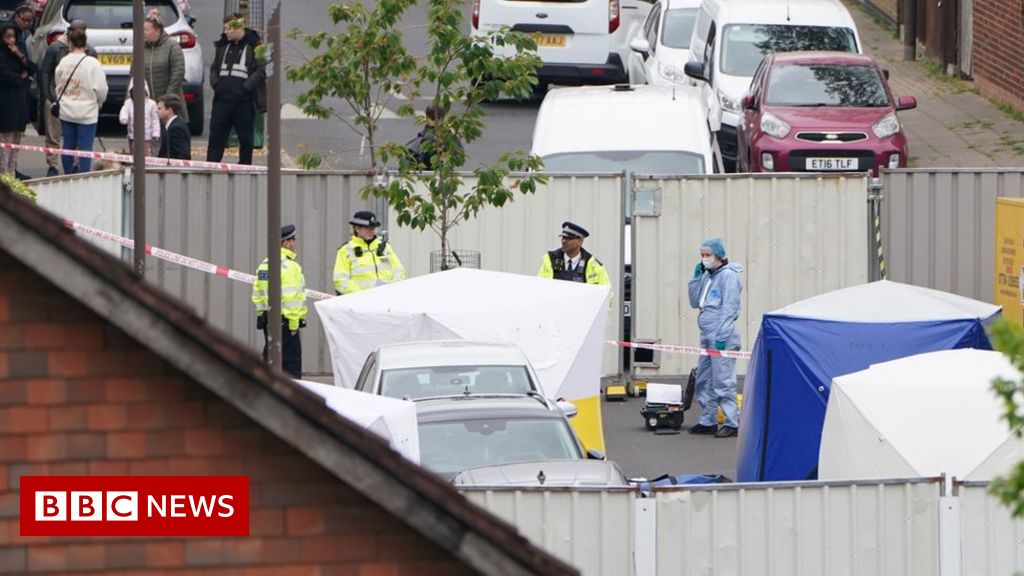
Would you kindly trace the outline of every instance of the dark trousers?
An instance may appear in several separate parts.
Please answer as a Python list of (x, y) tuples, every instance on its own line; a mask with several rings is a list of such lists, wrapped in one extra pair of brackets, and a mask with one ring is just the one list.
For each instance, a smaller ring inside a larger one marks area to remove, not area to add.
[(254, 142), (254, 121), (255, 115), (252, 102), (248, 100), (236, 101), (214, 100), (211, 112), (208, 145), (207, 161), (214, 162), (220, 162), (223, 157), (225, 147), (232, 127), (234, 127), (239, 143), (239, 164), (252, 165)]
[[(301, 378), (302, 372), (302, 353), (301, 346), (300, 331), (296, 331), (294, 334), (288, 329), (287, 320), (282, 327), (282, 367), (283, 371), (295, 378)], [(262, 354), (265, 362), (268, 357), (268, 344), (269, 334), (268, 329), (264, 326), (263, 331), (265, 343)]]

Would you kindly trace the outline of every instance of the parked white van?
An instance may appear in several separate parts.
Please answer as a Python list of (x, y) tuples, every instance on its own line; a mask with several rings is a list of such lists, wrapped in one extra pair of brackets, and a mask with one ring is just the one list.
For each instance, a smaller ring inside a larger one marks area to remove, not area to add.
[(820, 50), (861, 53), (862, 46), (853, 18), (840, 0), (703, 0), (690, 44), (690, 60), (685, 67), (686, 75), (701, 81), (714, 129), (720, 123), (719, 143), (727, 171), (734, 171), (736, 159), (736, 126), (742, 116), (741, 100), (748, 90), (753, 74), (766, 53), (811, 50)]
[(720, 163), (699, 89), (691, 86), (675, 87), (618, 85), (610, 86), (553, 89), (547, 94), (538, 112), (533, 138), (532, 153), (543, 158), (546, 172), (615, 172), (624, 170), (637, 174), (705, 174), (718, 172)]
[[(513, 30), (531, 34), (537, 43), (538, 55), (544, 63), (538, 73), (541, 91), (551, 84), (566, 85), (611, 84), (628, 81), (627, 66), (630, 53), (628, 43), (649, 13), (650, 5), (642, 0), (473, 0), (470, 36), (486, 35), (507, 26)], [(511, 53), (509, 48), (496, 47), (496, 54)]]

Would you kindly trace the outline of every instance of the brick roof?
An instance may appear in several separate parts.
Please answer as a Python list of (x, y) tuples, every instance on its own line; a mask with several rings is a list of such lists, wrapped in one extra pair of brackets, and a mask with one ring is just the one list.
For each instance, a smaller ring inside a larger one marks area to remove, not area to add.
[(507, 574), (577, 574), (575, 569), (531, 544), (506, 522), (469, 502), (449, 484), (391, 450), (383, 439), (336, 414), (318, 397), (278, 371), (269, 369), (254, 351), (211, 326), (180, 301), (134, 274), (129, 266), (76, 237), (59, 219), (0, 185), (0, 249), (50, 281), (75, 300), (105, 319), (199, 384), (220, 397), (328, 471), (479, 572)]

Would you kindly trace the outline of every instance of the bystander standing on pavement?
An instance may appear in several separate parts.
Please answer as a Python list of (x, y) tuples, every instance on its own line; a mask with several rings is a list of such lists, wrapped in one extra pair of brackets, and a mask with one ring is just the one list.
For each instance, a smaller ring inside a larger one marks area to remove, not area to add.
[[(701, 261), (695, 266), (693, 278), (688, 282), (688, 294), (691, 307), (699, 308), (698, 321), (701, 348), (721, 351), (735, 351), (740, 349), (741, 343), (739, 334), (735, 331), (735, 322), (739, 315), (743, 285), (740, 276), (744, 267), (727, 259), (724, 242), (718, 238), (711, 238), (702, 243), (700, 250)], [(689, 432), (693, 434), (714, 434), (720, 438), (736, 436), (738, 429), (737, 385), (735, 359), (706, 355), (699, 358), (696, 385), (697, 397), (702, 409), (698, 424), (690, 428)], [(720, 407), (724, 415), (724, 424), (717, 428), (717, 414)]]
[[(145, 113), (145, 130), (140, 141), (146, 156), (153, 155), (153, 142), (158, 141), (161, 135), (161, 123), (157, 111), (157, 105), (151, 96), (149, 86), (144, 87), (146, 98), (144, 109)], [(134, 103), (131, 97), (134, 85), (134, 78), (129, 80), (127, 94), (119, 114), (119, 120), (121, 124), (127, 127), (127, 131), (129, 147), (129, 153), (134, 153), (134, 147), (137, 141), (134, 132)]]
[[(53, 105), (58, 99), (58, 93), (62, 87), (56, 86), (55, 75), (57, 64), (69, 53), (70, 49), (67, 39), (67, 34), (62, 34), (51, 44), (47, 47), (40, 65), (37, 82), (40, 97), (45, 99), (41, 112), (40, 124), (45, 128), (45, 146), (49, 148), (60, 148), (62, 144), (62, 126), (60, 118), (49, 113)], [(51, 177), (59, 175), (60, 155), (55, 153), (46, 153), (47, 176)], [(68, 31), (77, 30), (86, 31), (86, 24), (81, 20), (74, 20), (69, 24)], [(95, 49), (87, 46), (86, 53), (91, 56), (96, 57)]]
[[(105, 72), (97, 59), (87, 54), (86, 49), (87, 37), (85, 31), (79, 29), (68, 32), (70, 51), (58, 64), (55, 74), (55, 82), (60, 88), (58, 95), (59, 116), (62, 123), (63, 148), (72, 150), (91, 151), (96, 134), (99, 112), (106, 98), (108, 91)], [(62, 163), (65, 174), (76, 172), (88, 172), (91, 168), (91, 158), (79, 158), (76, 169), (72, 156), (62, 156)]]
[(538, 276), (544, 278), (564, 280), (597, 285), (611, 285), (607, 273), (600, 261), (582, 247), (584, 239), (589, 236), (589, 232), (582, 227), (572, 222), (567, 221), (562, 223), (561, 240), (561, 248), (545, 253)]
[[(2, 42), (0, 49), (0, 100), (4, 103), (0, 108), (0, 142), (18, 145), (29, 119), (28, 104), (24, 93), (23, 82), (36, 69), (17, 45), (17, 29), (14, 24), (8, 23), (0, 26), (0, 38)], [(14, 176), (16, 172), (18, 150), (0, 147), (0, 171)]]
[(175, 95), (168, 94), (157, 99), (156, 106), (157, 113), (162, 125), (158, 155), (162, 158), (191, 160), (191, 136), (187, 125), (182, 116), (185, 106), (183, 101)]
[(265, 65), (255, 53), (261, 39), (256, 31), (245, 27), (245, 19), (239, 12), (225, 15), (222, 37), (214, 43), (215, 55), (209, 71), (211, 86), (214, 92), (210, 121), (209, 145), (207, 156), (207, 161), (220, 162), (231, 130), (233, 127), (239, 139), (239, 164), (251, 165), (254, 145), (254, 122), (256, 114), (266, 110), (265, 77)]
[[(183, 103), (185, 99), (184, 92), (185, 59), (180, 44), (164, 32), (164, 24), (157, 12), (151, 11), (144, 23), (145, 47), (145, 79), (154, 99), (170, 94), (178, 96)], [(186, 107), (179, 115), (187, 125), (189, 121)]]
[[(282, 300), (281, 304), (282, 324), (282, 367), (285, 372), (296, 378), (302, 378), (302, 357), (300, 331), (306, 325), (305, 318), (308, 312), (306, 304), (305, 283), (302, 269), (296, 259), (297, 230), (294, 225), (289, 224), (281, 228), (281, 280)], [(268, 259), (264, 259), (257, 269), (257, 278), (253, 288), (252, 300), (257, 314), (257, 328), (263, 332), (265, 343), (262, 356), (266, 362), (268, 354), (268, 341), (269, 329), (267, 322), (269, 307), (269, 266)]]
[(374, 213), (367, 211), (358, 211), (349, 221), (353, 230), (351, 239), (341, 246), (337, 251), (333, 277), (334, 286), (337, 294), (348, 294), (403, 280), (405, 276), (405, 269), (389, 243), (375, 234), (380, 224)]

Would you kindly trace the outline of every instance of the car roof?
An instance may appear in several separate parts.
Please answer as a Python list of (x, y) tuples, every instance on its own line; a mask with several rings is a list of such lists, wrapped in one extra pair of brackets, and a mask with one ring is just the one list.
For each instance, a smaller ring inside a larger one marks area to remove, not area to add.
[(698, 87), (683, 86), (675, 88), (656, 86), (640, 85), (628, 90), (616, 90), (611, 86), (596, 86), (552, 89), (548, 92), (538, 113), (534, 135), (532, 152), (541, 157), (560, 153), (628, 150), (663, 151), (688, 151), (704, 155), (708, 150), (710, 137), (704, 105)]
[(667, 0), (666, 5), (666, 9), (669, 10), (683, 8), (699, 8), (703, 0)]
[(718, 14), (721, 21), (720, 25), (737, 24), (779, 24), (825, 26), (833, 26), (840, 24), (856, 30), (854, 20), (844, 5), (838, 0), (726, 0), (718, 3)]
[(377, 349), (377, 361), (381, 370), (434, 366), (497, 365), (527, 365), (527, 359), (517, 346), (511, 343), (470, 341), (466, 340), (438, 340), (401, 343), (384, 345)]
[(868, 55), (834, 51), (805, 51), (801, 52), (772, 53), (773, 63), (782, 64), (835, 64), (858, 65), (876, 65), (875, 59)]
[(533, 396), (493, 396), (475, 395), (421, 400), (415, 401), (417, 409), (417, 418), (420, 424), (429, 423), (452, 422), (479, 420), (496, 418), (501, 419), (551, 419), (564, 420), (562, 413), (552, 404), (547, 404), (540, 398)]

